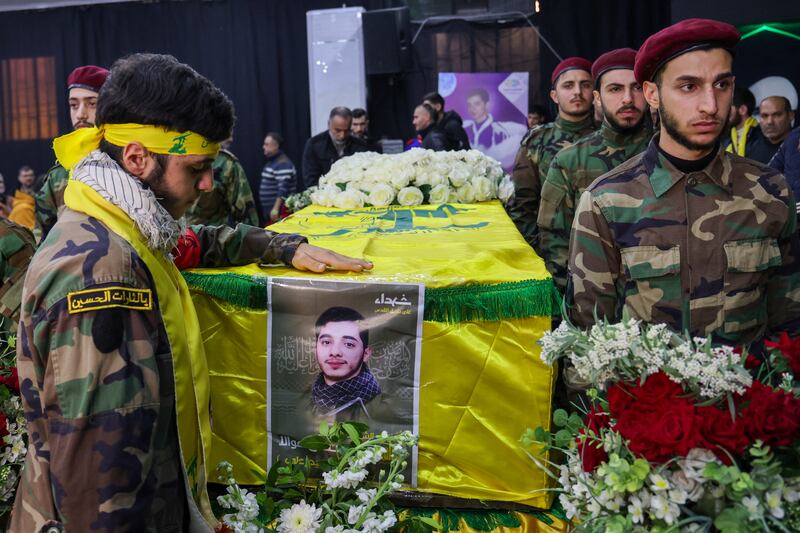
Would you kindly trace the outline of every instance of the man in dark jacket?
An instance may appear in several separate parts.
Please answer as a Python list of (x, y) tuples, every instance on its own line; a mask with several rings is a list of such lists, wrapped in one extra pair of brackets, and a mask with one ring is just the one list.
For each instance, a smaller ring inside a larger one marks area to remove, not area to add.
[(415, 108), (412, 122), (421, 140), (421, 147), (427, 149), (438, 151), (445, 151), (454, 149), (451, 143), (449, 143), (446, 135), (435, 122), (436, 111), (429, 105), (423, 103)]
[(445, 100), (438, 92), (432, 92), (425, 95), (423, 99), (423, 103), (427, 104), (435, 110), (436, 114), (435, 119), (440, 130), (444, 133), (447, 138), (447, 144), (454, 150), (470, 150), (470, 144), (466, 133), (463, 127), (463, 121), (460, 115), (454, 111), (450, 111), (444, 112)]
[(332, 165), (337, 160), (355, 153), (368, 151), (368, 147), (365, 141), (351, 135), (352, 111), (345, 107), (334, 107), (330, 113), (328, 123), (328, 130), (312, 137), (306, 142), (303, 154), (302, 164), (303, 182), (305, 188), (317, 185), (320, 177), (329, 172)]

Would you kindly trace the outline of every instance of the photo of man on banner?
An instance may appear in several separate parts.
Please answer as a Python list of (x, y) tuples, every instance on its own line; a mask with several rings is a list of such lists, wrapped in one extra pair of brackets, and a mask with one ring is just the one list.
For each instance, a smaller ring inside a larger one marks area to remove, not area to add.
[[(325, 459), (324, 453), (311, 452), (297, 446), (304, 437), (317, 433), (321, 422), (359, 422), (367, 425), (370, 433), (410, 431), (418, 435), (419, 374), (424, 286), (416, 284), (357, 282), (286, 278), (269, 278), (267, 397), (268, 460), (270, 466), (277, 460), (284, 462)], [(416, 477), (416, 452), (413, 452), (406, 478), (414, 484)]]
[(516, 73), (439, 73), (439, 91), (456, 112), (465, 117), (463, 126), (472, 147), (501, 162), (505, 171), (510, 171), (521, 141), (527, 130), (528, 94), (528, 72)]

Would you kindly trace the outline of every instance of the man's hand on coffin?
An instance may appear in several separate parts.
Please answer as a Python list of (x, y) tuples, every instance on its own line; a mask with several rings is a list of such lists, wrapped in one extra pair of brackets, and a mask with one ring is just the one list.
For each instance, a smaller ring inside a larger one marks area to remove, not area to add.
[(335, 270), (354, 271), (359, 272), (365, 270), (371, 270), (373, 266), (371, 262), (361, 259), (353, 258), (339, 254), (331, 250), (326, 249), (303, 243), (298, 246), (292, 259), (292, 265), (295, 269), (303, 271), (323, 272), (328, 269)]

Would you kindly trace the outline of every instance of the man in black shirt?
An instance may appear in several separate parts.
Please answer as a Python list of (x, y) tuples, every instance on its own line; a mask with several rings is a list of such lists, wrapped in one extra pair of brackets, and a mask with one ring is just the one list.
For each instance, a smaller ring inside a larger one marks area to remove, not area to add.
[(761, 135), (754, 141), (752, 147), (748, 147), (745, 157), (767, 164), (779, 148), (790, 132), (794, 114), (791, 109), (791, 105), (788, 99), (782, 96), (771, 96), (763, 99), (759, 107)]
[(368, 151), (368, 146), (363, 140), (351, 135), (352, 112), (347, 107), (335, 107), (330, 112), (327, 130), (312, 137), (306, 142), (303, 154), (302, 163), (303, 184), (305, 188), (317, 185), (320, 177), (328, 173), (333, 163), (337, 160), (355, 153)]

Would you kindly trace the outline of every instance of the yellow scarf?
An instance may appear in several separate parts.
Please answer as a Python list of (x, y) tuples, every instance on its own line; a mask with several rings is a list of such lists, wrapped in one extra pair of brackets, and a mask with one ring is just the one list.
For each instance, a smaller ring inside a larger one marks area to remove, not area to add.
[(741, 139), (738, 138), (738, 132), (736, 127), (731, 128), (731, 144), (726, 149), (726, 151), (732, 153), (734, 152), (738, 155), (744, 157), (745, 155), (747, 136), (750, 130), (754, 127), (758, 126), (758, 121), (752, 117), (748, 117), (744, 123), (742, 131)]
[(132, 221), (122, 210), (108, 202), (89, 186), (81, 182), (70, 179), (64, 192), (64, 204), (70, 208), (100, 220), (107, 228), (128, 241), (145, 263), (153, 277), (161, 315), (166, 329), (173, 358), (177, 420), (180, 449), (188, 485), (197, 504), (205, 519), (214, 525), (217, 521), (211, 509), (207, 491), (207, 476), (205, 462), (211, 440), (209, 409), (209, 384), (207, 363), (197, 315), (186, 284), (173, 262), (162, 254), (149, 249), (143, 236)]
[(158, 126), (135, 124), (105, 124), (99, 127), (81, 128), (54, 140), (53, 149), (60, 164), (66, 169), (70, 169), (91, 152), (99, 147), (100, 141), (104, 139), (113, 145), (124, 146), (131, 142), (139, 142), (151, 152), (162, 154), (182, 156), (189, 155), (208, 155), (216, 157), (220, 147), (219, 143), (213, 143), (201, 135), (190, 131), (184, 132), (170, 131)]

